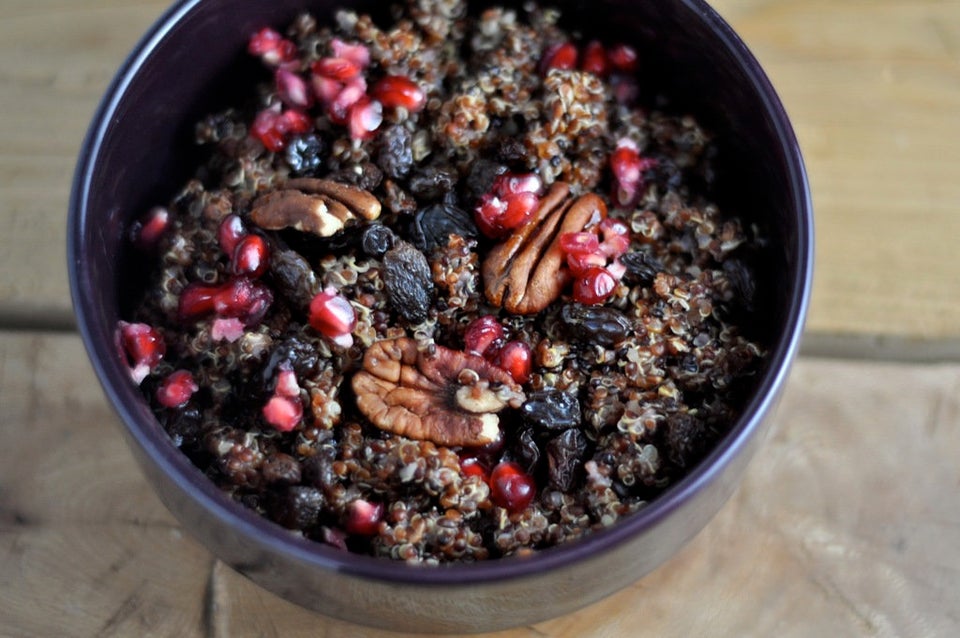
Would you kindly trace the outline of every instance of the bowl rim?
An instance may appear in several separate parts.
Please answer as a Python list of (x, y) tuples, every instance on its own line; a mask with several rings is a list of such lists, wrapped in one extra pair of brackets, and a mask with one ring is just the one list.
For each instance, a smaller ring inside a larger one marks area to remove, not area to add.
[(141, 422), (125, 398), (120, 376), (112, 345), (95, 338), (93, 321), (96, 315), (90, 282), (82, 275), (83, 242), (92, 178), (112, 120), (126, 92), (159, 43), (203, 0), (177, 0), (155, 21), (126, 58), (101, 99), (81, 147), (69, 201), (67, 251), (70, 288), (77, 327), (96, 374), (112, 406), (130, 437), (169, 479), (200, 508), (266, 552), (322, 570), (332, 570), (363, 578), (402, 584), (449, 587), (515, 579), (563, 568), (608, 552), (661, 523), (694, 495), (716, 480), (727, 466), (739, 455), (774, 406), (798, 351), (809, 305), (813, 273), (813, 209), (807, 175), (799, 145), (783, 105), (760, 64), (732, 28), (703, 0), (676, 0), (681, 5), (704, 21), (737, 61), (772, 122), (786, 160), (794, 207), (798, 213), (797, 259), (785, 328), (770, 347), (767, 371), (729, 431), (689, 473), (646, 506), (608, 528), (593, 532), (580, 539), (523, 557), (428, 567), (345, 552), (295, 535), (228, 498), (167, 439), (161, 429)]

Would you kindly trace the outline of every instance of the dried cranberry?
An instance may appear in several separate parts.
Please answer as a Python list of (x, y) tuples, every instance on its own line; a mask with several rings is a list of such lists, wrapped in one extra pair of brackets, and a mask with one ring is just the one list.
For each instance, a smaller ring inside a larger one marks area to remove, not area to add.
[(586, 304), (599, 304), (606, 300), (612, 293), (616, 287), (616, 280), (607, 269), (600, 267), (591, 267), (575, 280), (573, 290), (573, 297), (575, 301)]
[(490, 498), (497, 505), (506, 509), (512, 514), (526, 509), (533, 500), (536, 494), (536, 485), (533, 477), (526, 473), (517, 463), (510, 461), (505, 461), (498, 464), (490, 474)]
[(165, 407), (170, 408), (180, 408), (185, 406), (189, 401), (192, 396), (199, 388), (192, 374), (186, 370), (177, 370), (166, 377), (158, 388), (156, 394), (156, 398), (159, 403)]
[(384, 508), (381, 503), (373, 503), (364, 499), (356, 499), (347, 506), (346, 518), (344, 522), (344, 529), (350, 534), (362, 536), (372, 536), (378, 533), (380, 523), (383, 518)]
[(460, 466), (463, 477), (478, 476), (486, 483), (489, 479), (489, 472), (482, 462), (477, 457), (468, 457), (461, 460)]

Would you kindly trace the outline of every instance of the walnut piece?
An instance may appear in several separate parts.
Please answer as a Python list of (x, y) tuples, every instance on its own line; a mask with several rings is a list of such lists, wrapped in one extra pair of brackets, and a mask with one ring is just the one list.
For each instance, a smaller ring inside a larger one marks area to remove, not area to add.
[(606, 216), (606, 206), (599, 196), (589, 193), (574, 199), (569, 197), (569, 185), (557, 181), (542, 199), (537, 210), (530, 220), (504, 241), (491, 249), (481, 267), (486, 298), (492, 304), (515, 314), (534, 314), (541, 311), (558, 298), (562, 290), (572, 280), (559, 239), (563, 233), (581, 231), (589, 225), (599, 221)]
[(377, 342), (366, 351), (362, 369), (353, 376), (352, 385), (360, 412), (379, 428), (392, 433), (445, 446), (479, 446), (498, 440), (500, 433), (498, 412), (509, 406), (517, 409), (524, 401), (524, 394), (508, 373), (480, 357), (438, 346), (420, 352), (415, 339), (401, 337)]
[(254, 201), (250, 214), (251, 222), (266, 230), (277, 230), (290, 228), (324, 237), (331, 236), (343, 228), (350, 221), (357, 218), (372, 220), (379, 217), (382, 205), (374, 195), (358, 187), (329, 180), (312, 178), (290, 179), (283, 189), (264, 194)]

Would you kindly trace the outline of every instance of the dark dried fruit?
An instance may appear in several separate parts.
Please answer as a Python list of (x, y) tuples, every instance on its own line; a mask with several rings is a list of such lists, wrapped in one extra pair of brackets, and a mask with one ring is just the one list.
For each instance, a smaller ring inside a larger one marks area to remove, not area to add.
[(454, 190), (459, 176), (452, 170), (441, 167), (430, 166), (414, 173), (409, 179), (408, 188), (411, 193), (421, 200), (434, 201), (443, 199), (446, 195)]
[(652, 284), (657, 274), (664, 270), (664, 265), (647, 251), (639, 250), (624, 254), (620, 257), (620, 261), (626, 269), (624, 279), (627, 283), (648, 286)]
[(738, 304), (742, 307), (744, 312), (752, 312), (754, 308), (754, 302), (756, 290), (756, 286), (752, 272), (743, 260), (734, 258), (726, 260), (723, 264), (723, 269), (729, 280), (734, 292), (737, 297)]
[(401, 240), (394, 243), (394, 247), (385, 253), (383, 259), (383, 274), (385, 287), (391, 307), (404, 319), (410, 323), (420, 323), (427, 318), (434, 291), (430, 267), (426, 257), (410, 243)]
[(412, 148), (412, 136), (409, 130), (403, 125), (394, 125), (381, 132), (379, 138), (379, 147), (377, 157), (377, 163), (386, 176), (395, 179), (403, 179), (408, 175), (414, 164)]
[(581, 423), (581, 413), (580, 402), (574, 394), (551, 388), (528, 394), (527, 401), (520, 407), (525, 422), (540, 430), (562, 430), (579, 427)]
[(563, 492), (569, 492), (573, 487), (579, 476), (588, 446), (587, 439), (579, 429), (569, 429), (547, 442), (546, 448), (549, 482), (552, 487)]
[(561, 317), (573, 337), (585, 342), (595, 343), (605, 347), (615, 346), (630, 337), (633, 332), (633, 326), (630, 320), (621, 312), (613, 308), (601, 306), (587, 306), (579, 304), (566, 304), (561, 311)]
[(294, 485), (299, 483), (301, 479), (301, 470), (299, 462), (293, 457), (287, 454), (281, 453), (275, 453), (267, 458), (264, 462), (262, 468), (263, 479), (269, 484), (286, 485)]
[(665, 422), (665, 441), (669, 460), (680, 468), (686, 468), (691, 466), (701, 458), (712, 439), (706, 426), (702, 421), (687, 413), (678, 413), (668, 416)]
[(383, 182), (383, 171), (375, 164), (371, 162), (365, 162), (345, 167), (329, 173), (325, 178), (334, 181), (353, 185), (368, 191), (374, 191)]
[(510, 446), (503, 459), (515, 462), (527, 472), (532, 473), (540, 460), (541, 452), (536, 440), (535, 434), (532, 428), (525, 427), (521, 429), (515, 439)]
[(478, 202), (482, 196), (490, 191), (496, 177), (508, 171), (508, 167), (504, 164), (481, 158), (474, 162), (471, 166), (465, 181), (465, 193), (466, 201), (472, 204)]
[(316, 488), (296, 485), (287, 487), (276, 492), (271, 492), (267, 504), (267, 512), (272, 520), (289, 529), (306, 529), (315, 525), (323, 509), (325, 500), (322, 492)]
[(385, 253), (393, 247), (396, 237), (392, 230), (381, 224), (372, 224), (363, 231), (361, 239), (361, 247), (364, 253), (371, 257), (380, 258)]
[(276, 290), (294, 307), (306, 307), (319, 289), (319, 285), (315, 274), (307, 261), (297, 251), (284, 249), (282, 250), (275, 250), (269, 263), (270, 272), (273, 278)]
[(291, 139), (285, 150), (285, 159), (293, 174), (297, 176), (313, 176), (322, 168), (327, 150), (326, 142), (319, 136), (315, 134), (305, 134)]
[(291, 336), (275, 347), (263, 367), (260, 376), (262, 389), (264, 393), (271, 391), (275, 385), (278, 372), (284, 368), (293, 370), (298, 378), (310, 378), (318, 372), (319, 357), (316, 345), (297, 337)]
[(479, 233), (471, 215), (465, 211), (447, 203), (440, 203), (432, 205), (420, 210), (415, 214), (410, 230), (411, 240), (416, 247), (425, 252), (429, 252), (438, 247), (446, 246), (450, 235), (458, 235), (466, 239), (475, 239)]

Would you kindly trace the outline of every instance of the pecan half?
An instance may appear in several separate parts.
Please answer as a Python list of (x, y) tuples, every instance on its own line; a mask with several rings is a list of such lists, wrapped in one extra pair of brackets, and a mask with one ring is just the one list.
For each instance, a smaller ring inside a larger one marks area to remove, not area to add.
[(517, 408), (524, 402), (524, 395), (507, 372), (479, 357), (437, 346), (421, 353), (414, 338), (400, 337), (377, 342), (367, 350), (363, 362), (363, 369), (354, 375), (352, 382), (358, 409), (378, 428), (395, 434), (449, 446), (479, 446), (496, 441), (500, 435), (498, 412), (509, 406)]
[(563, 233), (581, 231), (588, 225), (606, 216), (606, 206), (598, 195), (589, 193), (574, 199), (569, 197), (569, 188), (565, 183), (556, 182), (542, 199), (533, 217), (505, 241), (491, 249), (481, 267), (486, 297), (491, 304), (502, 307), (515, 314), (534, 314), (542, 310), (559, 297), (562, 290), (572, 280), (559, 239)]
[(374, 195), (358, 187), (329, 180), (312, 178), (290, 179), (283, 189), (265, 194), (254, 200), (249, 219), (259, 227), (268, 230), (291, 228), (323, 237), (331, 236), (343, 228), (351, 220), (358, 218), (373, 220), (380, 216), (381, 204)]

